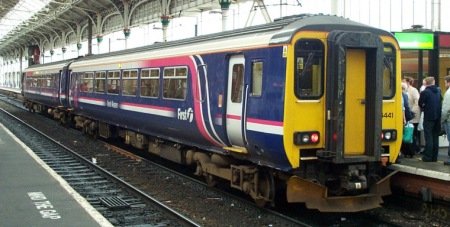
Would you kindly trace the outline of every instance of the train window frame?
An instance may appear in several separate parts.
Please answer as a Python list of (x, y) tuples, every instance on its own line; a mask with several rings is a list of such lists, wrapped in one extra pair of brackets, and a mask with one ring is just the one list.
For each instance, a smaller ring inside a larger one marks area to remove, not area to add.
[(181, 101), (186, 100), (187, 90), (187, 85), (188, 68), (185, 66), (179, 66), (177, 67), (167, 67), (163, 68), (163, 84), (162, 88), (163, 94), (162, 96), (164, 99), (177, 100)]
[[(264, 67), (264, 61), (259, 59), (257, 60), (253, 60), (251, 64), (251, 91), (250, 95), (253, 97), (258, 97), (262, 96), (263, 85)], [(261, 69), (256, 69), (258, 71), (255, 71), (255, 65), (255, 64), (259, 64), (261, 65)]]
[[(106, 86), (106, 71), (96, 71), (94, 75), (94, 85), (95, 83), (94, 91), (95, 93), (104, 94), (106, 90), (105, 88)], [(101, 87), (102, 89), (102, 90), (100, 89)]]
[(58, 89), (59, 85), (59, 74), (57, 73), (52, 73), (50, 76), (50, 88), (53, 89)]
[[(119, 70), (110, 70), (112, 71), (107, 71), (107, 84), (106, 82), (107, 90), (107, 94), (115, 95), (119, 95), (120, 89), (120, 81), (121, 71)], [(114, 82), (116, 83), (113, 83)]]
[(122, 82), (121, 91), (123, 96), (132, 96), (136, 97), (138, 93), (138, 70), (136, 69), (127, 69), (122, 71)]
[[(140, 97), (149, 98), (158, 98), (159, 96), (160, 84), (160, 72), (161, 72), (160, 68), (143, 68), (145, 69), (141, 69), (140, 78), (140, 92), (139, 90)], [(144, 72), (148, 72), (148, 76), (144, 76)]]
[(245, 65), (241, 63), (237, 63), (239, 64), (234, 64), (232, 68), (233, 72), (232, 73), (231, 96), (231, 102), (236, 103), (242, 103), (243, 95), (242, 96), (244, 84), (245, 70)]
[(81, 77), (82, 83), (80, 83), (80, 91), (84, 92), (85, 93), (92, 93), (94, 89), (94, 72), (82, 72)]
[[(383, 63), (383, 74), (382, 78), (383, 90), (383, 100), (386, 100), (391, 99), (395, 96), (396, 92), (396, 84), (397, 68), (396, 63), (397, 65), (397, 53), (395, 47), (390, 43), (384, 43), (384, 47), (383, 54), (384, 52)], [(390, 75), (390, 88), (391, 94), (387, 95), (385, 95), (385, 70), (387, 66), (389, 66), (393, 69)], [(386, 48), (390, 49), (392, 54), (388, 55), (387, 56)], [(393, 62), (391, 61), (389, 60), (393, 60)]]
[[(325, 46), (322, 40), (318, 39), (300, 39), (295, 42), (294, 48), (294, 93), (298, 99), (309, 100), (319, 99), (323, 96), (324, 92), (325, 60)], [(321, 48), (319, 50), (309, 49), (300, 49), (300, 45), (305, 42), (309, 42), (314, 44)], [(308, 83), (309, 83), (311, 88), (309, 89), (299, 86)], [(306, 75), (305, 74), (311, 66), (310, 73)], [(317, 71), (318, 76), (315, 76), (316, 73), (313, 71)], [(317, 61), (319, 61), (318, 64), (313, 64)], [(307, 82), (301, 82), (302, 80)]]
[(46, 74), (44, 75), (43, 76), (43, 87), (49, 89), (51, 84), (51, 78), (50, 74)]

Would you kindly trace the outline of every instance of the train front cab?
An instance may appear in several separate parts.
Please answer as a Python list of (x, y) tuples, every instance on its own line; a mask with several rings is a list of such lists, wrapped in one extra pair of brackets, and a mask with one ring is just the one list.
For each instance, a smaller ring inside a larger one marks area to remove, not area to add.
[[(401, 95), (395, 95), (400, 78), (396, 69), (399, 65), (398, 43), (389, 34), (381, 37), (371, 32), (344, 31), (318, 32), (298, 32), (292, 40), (292, 45), (288, 52), (288, 58), (286, 88), (294, 88), (294, 92), (287, 92), (285, 106), (285, 144), (287, 155), (295, 171), (295, 175), (288, 181), (287, 196), (288, 202), (304, 202), (308, 208), (328, 212), (354, 212), (379, 207), (383, 196), (391, 193), (389, 180), (392, 174), (382, 178), (378, 174), (387, 157), (393, 163), (397, 156), (401, 141), (402, 127)], [(387, 113), (390, 117), (386, 119), (381, 117)], [(384, 136), (388, 132), (389, 140)]]

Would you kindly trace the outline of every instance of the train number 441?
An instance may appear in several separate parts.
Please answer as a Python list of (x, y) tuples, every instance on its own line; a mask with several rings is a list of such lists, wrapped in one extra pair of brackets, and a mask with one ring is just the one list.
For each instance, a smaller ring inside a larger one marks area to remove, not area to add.
[(392, 112), (384, 112), (386, 113), (382, 113), (382, 117), (385, 118), (393, 118), (394, 117), (394, 113)]

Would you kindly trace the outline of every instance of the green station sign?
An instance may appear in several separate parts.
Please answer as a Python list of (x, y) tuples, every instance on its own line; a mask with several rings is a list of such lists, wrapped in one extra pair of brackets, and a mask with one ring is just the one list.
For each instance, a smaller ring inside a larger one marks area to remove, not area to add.
[(434, 45), (434, 38), (433, 33), (408, 33), (402, 32), (400, 33), (395, 33), (395, 36), (400, 45), (400, 49), (413, 49), (420, 50), (418, 49), (427, 50), (433, 49)]

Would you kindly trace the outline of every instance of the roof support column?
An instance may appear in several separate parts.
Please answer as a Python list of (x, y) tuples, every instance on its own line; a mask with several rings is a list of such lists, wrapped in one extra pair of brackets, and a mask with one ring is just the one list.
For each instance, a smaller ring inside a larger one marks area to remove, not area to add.
[(103, 40), (102, 29), (102, 19), (103, 19), (101, 14), (97, 13), (96, 15), (97, 23), (97, 37), (96, 35), (97, 43), (97, 54), (100, 54), (100, 46)]
[(128, 39), (130, 35), (130, 31), (131, 32), (129, 27), (130, 15), (130, 6), (128, 2), (124, 1), (122, 1), (124, 8), (123, 16), (124, 22), (124, 26), (125, 24), (123, 31), (125, 38), (124, 43), (125, 41), (125, 49), (127, 49), (127, 45)]
[(170, 22), (170, 16), (166, 15), (162, 15), (164, 16), (161, 16), (162, 29), (163, 33), (163, 42), (167, 42), (167, 29)]
[(228, 16), (229, 9), (231, 2), (231, 0), (219, 0), (219, 3), (221, 7), (222, 13), (222, 31), (226, 31), (227, 30)]
[(77, 46), (77, 58), (80, 54), (79, 53), (82, 48), (81, 39), (82, 34), (81, 33), (81, 27), (82, 29), (81, 24), (80, 26), (77, 22), (76, 26), (77, 24), (77, 41), (78, 39), (77, 43), (76, 48)]
[(61, 46), (62, 56), (62, 60), (64, 60), (64, 55), (67, 49), (66, 46), (66, 32), (64, 31), (62, 31), (61, 36), (62, 37), (61, 40)]

